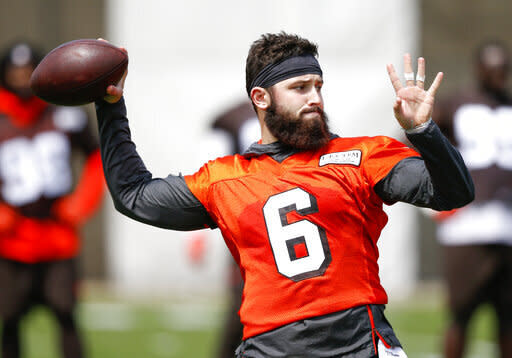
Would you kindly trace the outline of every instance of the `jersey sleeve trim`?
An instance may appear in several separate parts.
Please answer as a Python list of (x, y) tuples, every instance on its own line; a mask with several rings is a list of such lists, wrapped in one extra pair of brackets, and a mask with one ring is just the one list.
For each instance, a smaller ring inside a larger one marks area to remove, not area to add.
[(372, 138), (373, 139), (367, 147), (366, 154), (363, 158), (362, 166), (366, 177), (372, 188), (381, 180), (386, 177), (395, 165), (403, 159), (411, 157), (419, 157), (420, 155), (416, 151), (402, 143), (390, 137), (381, 136)]

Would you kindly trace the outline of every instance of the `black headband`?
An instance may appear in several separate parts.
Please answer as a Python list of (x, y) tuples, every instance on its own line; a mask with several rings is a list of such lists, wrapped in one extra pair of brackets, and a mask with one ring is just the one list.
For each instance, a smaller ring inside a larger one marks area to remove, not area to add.
[(258, 74), (251, 83), (250, 90), (255, 87), (267, 88), (277, 83), (290, 78), (307, 74), (317, 74), (322, 76), (322, 71), (316, 58), (312, 55), (308, 55), (296, 56), (287, 58), (279, 62), (265, 66)]

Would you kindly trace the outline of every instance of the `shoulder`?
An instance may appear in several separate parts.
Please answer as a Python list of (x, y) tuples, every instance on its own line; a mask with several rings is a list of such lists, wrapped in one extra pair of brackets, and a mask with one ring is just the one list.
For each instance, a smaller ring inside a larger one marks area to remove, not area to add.
[(388, 174), (397, 163), (406, 158), (420, 156), (415, 150), (407, 146), (403, 143), (389, 136), (376, 136), (370, 137), (365, 137), (339, 138), (332, 141), (329, 153), (321, 156), (321, 164), (351, 164), (356, 167), (360, 168), (361, 172), (372, 187)]
[(405, 158), (419, 155), (416, 151), (398, 140), (388, 136), (364, 136), (360, 137), (339, 138), (332, 140), (329, 146), (327, 154), (323, 156), (329, 158), (335, 155), (346, 160), (350, 159), (358, 162), (361, 167), (373, 167), (384, 168)]
[(226, 181), (240, 178), (247, 175), (247, 170), (250, 160), (238, 154), (218, 158), (214, 160), (211, 160), (204, 164), (199, 170), (192, 174), (184, 176), (184, 179), (191, 192), (206, 206), (209, 191), (216, 184)]
[(224, 180), (234, 179), (245, 175), (247, 172), (246, 170), (251, 160), (239, 154), (220, 157), (209, 161), (202, 166), (195, 174), (188, 176), (189, 177), (194, 177), (199, 178), (212, 184)]
[(216, 170), (223, 171), (228, 170), (234, 167), (238, 161), (239, 161), (244, 158), (242, 156), (238, 154), (233, 154), (235, 155), (230, 155), (222, 156), (212, 160), (210, 160), (203, 165), (203, 167), (205, 167)]

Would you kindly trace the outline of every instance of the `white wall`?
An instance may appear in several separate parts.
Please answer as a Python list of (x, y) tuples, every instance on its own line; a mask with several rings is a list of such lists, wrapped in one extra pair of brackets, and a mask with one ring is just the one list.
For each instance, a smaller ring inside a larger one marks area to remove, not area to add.
[[(261, 33), (284, 31), (298, 34), (318, 43), (325, 81), (324, 94), (326, 111), (330, 117), (332, 130), (342, 135), (402, 135), (392, 115), (391, 105), (393, 93), (385, 68), (386, 63), (393, 62), (401, 74), (403, 52), (410, 51), (415, 55), (417, 39), (417, 1), (395, 0), (380, 2), (365, 0), (262, 0), (258, 1), (222, 0), (217, 1), (195, 0), (180, 1), (168, 0), (110, 0), (108, 7), (108, 40), (129, 50), (130, 62), (125, 94), (133, 137), (144, 160), (155, 176), (164, 176), (170, 173), (191, 173), (200, 167), (204, 154), (197, 152), (197, 145), (206, 134), (209, 121), (224, 108), (245, 96), (245, 58), (250, 45)], [(214, 234), (207, 240), (208, 255), (204, 266), (191, 267), (185, 254), (189, 234), (157, 229), (134, 222), (111, 210), (108, 219), (109, 261), (112, 278), (120, 288), (128, 290), (171, 290), (175, 292), (213, 294), (221, 292), (224, 283), (227, 254), (221, 239)], [(390, 224), (380, 241), (383, 284), (393, 293), (404, 294), (411, 288), (415, 278), (415, 252), (411, 210), (403, 205), (390, 210)]]

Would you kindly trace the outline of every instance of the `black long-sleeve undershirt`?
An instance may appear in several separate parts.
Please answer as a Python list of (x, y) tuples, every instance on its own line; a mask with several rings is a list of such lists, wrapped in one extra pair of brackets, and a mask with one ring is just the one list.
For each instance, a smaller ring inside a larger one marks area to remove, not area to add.
[(138, 221), (163, 228), (186, 231), (216, 226), (201, 203), (190, 191), (181, 175), (170, 175), (165, 178), (152, 178), (152, 174), (147, 170), (132, 141), (123, 98), (117, 104), (111, 104), (101, 101), (96, 105), (100, 140), (101, 153), (106, 180), (109, 189), (116, 209), (125, 215)]
[(422, 132), (406, 135), (410, 141), (421, 155), (421, 158), (417, 157), (405, 158), (395, 165), (388, 175), (376, 184), (374, 189), (384, 202), (391, 203), (399, 201), (409, 203), (417, 206), (430, 208), (440, 211), (453, 209), (466, 205), (474, 199), (474, 185), (471, 177), (460, 154), (442, 133), (434, 122), (430, 122)]

